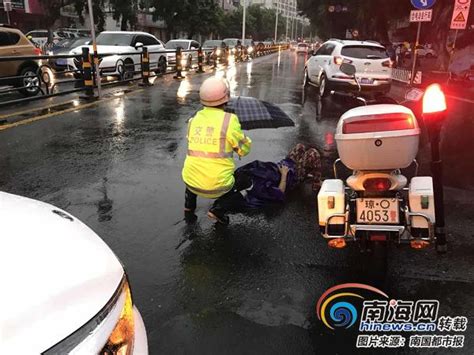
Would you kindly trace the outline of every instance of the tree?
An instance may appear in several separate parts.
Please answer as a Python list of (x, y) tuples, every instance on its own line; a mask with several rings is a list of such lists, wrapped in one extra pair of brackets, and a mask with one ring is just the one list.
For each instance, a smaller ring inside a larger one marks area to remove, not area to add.
[(188, 38), (192, 38), (196, 34), (208, 35), (209, 33), (216, 32), (219, 30), (223, 15), (223, 10), (218, 5), (215, 0), (185, 0), (181, 16), (187, 19), (186, 21), (182, 21), (182, 29), (187, 32)]
[(343, 6), (347, 6), (349, 12), (329, 12), (329, 6), (334, 5), (334, 1), (328, 0), (298, 0), (298, 6), (301, 12), (311, 20), (312, 26), (321, 38), (336, 37), (344, 38), (346, 29), (357, 28), (363, 37), (374, 39), (384, 42), (388, 41), (389, 20), (394, 20), (408, 15), (412, 7), (409, 0), (404, 1), (360, 0), (352, 0), (338, 1)]
[[(413, 8), (410, 1), (393, 1), (371, 0), (362, 1), (356, 0), (345, 0), (342, 5), (348, 5), (350, 17), (345, 17), (341, 14), (334, 13), (330, 14), (328, 10), (329, 6), (334, 4), (332, 0), (298, 0), (299, 9), (311, 19), (312, 25), (323, 38), (332, 36), (343, 37), (345, 28), (359, 28), (362, 37), (379, 40), (383, 42), (388, 41), (388, 33), (390, 22), (408, 17), (410, 12)], [(422, 41), (432, 43), (438, 54), (438, 66), (442, 69), (446, 70), (449, 63), (449, 53), (447, 49), (451, 16), (454, 4), (453, 0), (438, 0), (433, 7), (433, 22), (423, 24)], [(411, 24), (408, 41), (415, 42), (416, 24)], [(474, 8), (470, 7), (472, 13)]]
[[(83, 0), (40, 0), (41, 5), (43, 9), (47, 15), (45, 18), (46, 23), (46, 27), (50, 30), (57, 26), (57, 22), (59, 21), (61, 13), (61, 9), (66, 6), (73, 6), (76, 12), (79, 17), (80, 23), (84, 24), (84, 16), (88, 11), (87, 3)], [(100, 0), (98, 1), (94, 1), (93, 4), (94, 20), (99, 30), (102, 31), (104, 27), (105, 23), (104, 4), (104, 0)]]
[[(246, 16), (246, 37), (256, 40), (261, 40), (272, 39), (274, 36), (276, 13), (276, 9), (268, 9), (256, 4), (248, 6)], [(239, 38), (242, 36), (242, 30), (243, 8), (239, 6), (238, 8), (224, 14), (221, 28), (219, 32), (222, 38), (230, 37)], [(280, 38), (285, 33), (286, 27), (286, 18), (280, 15), (279, 20), (278, 33)]]
[(454, 2), (449, 0), (438, 0), (433, 9), (433, 22), (424, 26), (430, 26), (430, 30), (426, 32), (425, 41), (432, 43), (434, 48), (438, 54), (437, 62), (438, 66), (441, 70), (448, 70), (450, 55), (447, 48), (448, 42), (449, 31), (451, 20), (451, 15), (453, 10)]
[(121, 22), (121, 27), (120, 25), (122, 31), (126, 30), (135, 26), (137, 22), (138, 2), (137, 0), (109, 0), (109, 3), (113, 11), (113, 19)]
[(166, 24), (168, 39), (173, 38), (177, 29), (179, 29), (186, 20), (184, 15), (186, 2), (185, 1), (179, 0), (152, 0), (151, 3), (152, 7), (154, 7), (153, 16), (153, 20), (155, 21), (159, 19), (164, 20)]

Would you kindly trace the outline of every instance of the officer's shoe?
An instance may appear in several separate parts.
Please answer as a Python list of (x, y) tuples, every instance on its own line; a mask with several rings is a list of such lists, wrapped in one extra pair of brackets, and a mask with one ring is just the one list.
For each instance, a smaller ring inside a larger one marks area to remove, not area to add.
[(222, 224), (223, 225), (228, 225), (230, 220), (229, 221), (229, 217), (224, 215), (223, 213), (220, 213), (215, 210), (211, 209), (212, 210), (209, 210), (207, 214), (209, 218), (214, 220), (218, 223)]
[(191, 224), (196, 222), (197, 221), (197, 217), (194, 212), (193, 210), (185, 210), (184, 213), (184, 219), (187, 224)]

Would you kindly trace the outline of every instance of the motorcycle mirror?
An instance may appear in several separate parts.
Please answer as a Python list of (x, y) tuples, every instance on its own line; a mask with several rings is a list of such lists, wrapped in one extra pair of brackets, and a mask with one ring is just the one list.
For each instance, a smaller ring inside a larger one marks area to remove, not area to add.
[(356, 68), (354, 65), (347, 63), (342, 63), (340, 67), (340, 71), (349, 76), (354, 76), (356, 72)]

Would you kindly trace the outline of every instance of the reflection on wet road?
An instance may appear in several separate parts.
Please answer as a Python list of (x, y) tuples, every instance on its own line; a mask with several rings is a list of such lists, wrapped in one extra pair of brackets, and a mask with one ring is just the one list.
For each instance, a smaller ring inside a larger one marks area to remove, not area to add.
[[(211, 201), (199, 199), (197, 225), (187, 226), (182, 219), (184, 187), (181, 181), (181, 169), (185, 154), (186, 121), (199, 107), (198, 90), (206, 75), (191, 75), (182, 81), (165, 78), (151, 88), (117, 97), (103, 104), (0, 132), (0, 185), (3, 190), (28, 196), (52, 203), (73, 213), (100, 234), (125, 264), (132, 283), (135, 298), (147, 326), (151, 353), (330, 353), (354, 351), (354, 334), (335, 335), (325, 330), (317, 319), (314, 310), (315, 302), (327, 288), (343, 282), (372, 282), (360, 276), (360, 255), (353, 247), (340, 251), (329, 250), (316, 229), (316, 201), (314, 193), (306, 186), (292, 192), (286, 206), (251, 215), (233, 214), (228, 228), (216, 227), (204, 216)], [(276, 103), (296, 121), (296, 128), (249, 131), (254, 144), (251, 154), (237, 164), (243, 164), (256, 159), (271, 161), (281, 160), (295, 143), (308, 143), (318, 148), (324, 156), (324, 177), (331, 177), (331, 165), (336, 155), (334, 133), (338, 115), (347, 108), (335, 102), (329, 104), (321, 117), (317, 116), (319, 102), (314, 87), (303, 92), (302, 79), (304, 56), (283, 52), (215, 72), (230, 81), (232, 94), (250, 96)], [(471, 240), (474, 233), (472, 191), (448, 189), (451, 252), (439, 258), (432, 249), (416, 253), (402, 247), (392, 249), (387, 282), (380, 286), (392, 297), (402, 299), (439, 298), (443, 315), (466, 315), (474, 322), (474, 274), (471, 264), (474, 247)], [(473, 172), (472, 159), (461, 162), (462, 168), (452, 166), (456, 154), (467, 156), (450, 138), (457, 133), (460, 142), (472, 145), (463, 132), (470, 106), (464, 104), (454, 111), (445, 143), (449, 168)], [(449, 176), (463, 175), (457, 170), (447, 172)], [(451, 177), (454, 186), (462, 180)], [(466, 349), (474, 350), (470, 339)]]

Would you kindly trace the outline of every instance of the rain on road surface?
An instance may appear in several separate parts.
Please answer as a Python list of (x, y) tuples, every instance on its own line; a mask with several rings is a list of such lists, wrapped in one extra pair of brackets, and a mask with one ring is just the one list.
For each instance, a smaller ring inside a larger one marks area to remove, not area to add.
[[(181, 172), (186, 146), (186, 121), (199, 106), (198, 88), (207, 75), (191, 75), (186, 80), (160, 79), (154, 86), (111, 98), (101, 103), (0, 132), (0, 186), (4, 191), (23, 195), (54, 204), (74, 214), (99, 234), (124, 263), (132, 283), (134, 297), (146, 323), (151, 354), (166, 353), (354, 353), (355, 334), (344, 332), (336, 334), (327, 331), (316, 317), (315, 302), (327, 288), (345, 282), (371, 282), (360, 275), (360, 255), (355, 247), (339, 251), (329, 250), (317, 231), (315, 194), (306, 186), (292, 192), (286, 206), (250, 215), (231, 215), (231, 224), (224, 229), (214, 225), (204, 216), (212, 201), (200, 199), (197, 212), (199, 219), (196, 225), (188, 226), (183, 221), (183, 186)], [(468, 121), (473, 105), (466, 102), (454, 102), (444, 142), (447, 180), (452, 186), (447, 189), (450, 253), (439, 257), (433, 249), (416, 252), (404, 247), (393, 247), (390, 254), (387, 281), (380, 287), (395, 299), (437, 299), (441, 302), (440, 315), (466, 316), (474, 323), (474, 274), (471, 263), (474, 250), (473, 201), (472, 121)], [(336, 155), (333, 135), (338, 116), (345, 108), (333, 102), (323, 117), (316, 118), (316, 90), (309, 87), (303, 99), (302, 78), (305, 57), (287, 51), (218, 71), (229, 79), (233, 95), (254, 96), (277, 104), (295, 119), (296, 127), (248, 132), (254, 143), (251, 154), (237, 163), (241, 165), (256, 159), (268, 161), (279, 161), (296, 142), (310, 143), (324, 154), (324, 177), (331, 177), (331, 164)], [(472, 325), (466, 334), (466, 353), (474, 352)], [(466, 182), (471, 184), (470, 189), (461, 189)]]

